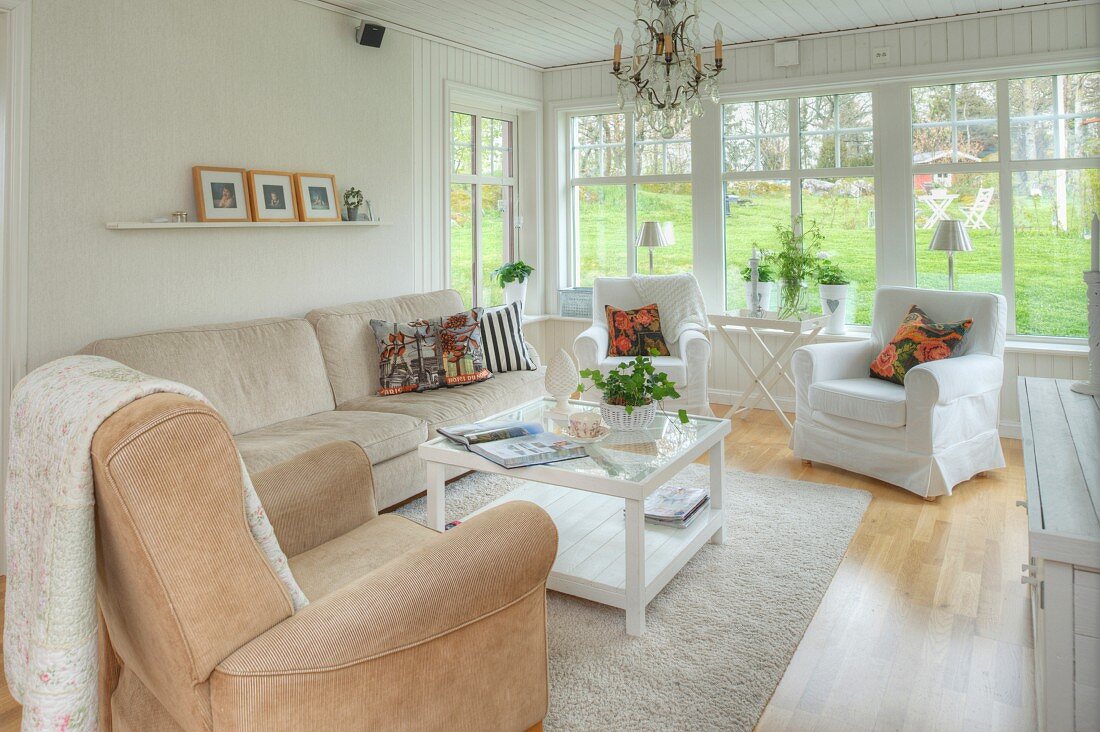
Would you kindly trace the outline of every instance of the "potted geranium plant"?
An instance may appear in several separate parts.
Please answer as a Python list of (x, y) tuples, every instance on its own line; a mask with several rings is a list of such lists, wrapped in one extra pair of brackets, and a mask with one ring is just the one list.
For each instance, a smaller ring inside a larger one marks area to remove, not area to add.
[[(582, 378), (591, 380), (593, 385), (603, 393), (600, 407), (601, 417), (612, 430), (628, 431), (645, 429), (651, 424), (662, 399), (680, 397), (666, 373), (656, 371), (650, 358), (639, 355), (631, 361), (621, 363), (605, 375), (597, 369), (587, 369), (580, 372)], [(677, 412), (680, 423), (685, 424), (689, 421), (685, 410), (681, 409)], [(582, 393), (587, 389), (583, 382), (577, 389)]]
[[(824, 237), (817, 223), (812, 221), (807, 228), (803, 226), (803, 218), (799, 216), (794, 227), (777, 224), (776, 230), (781, 248), (771, 256), (780, 284), (780, 301), (778, 314), (780, 318), (795, 318), (806, 309), (806, 291), (808, 281), (816, 276), (818, 260), (817, 254)], [(796, 227), (801, 233), (795, 233)]]
[(849, 294), (850, 279), (841, 267), (827, 258), (819, 260), (816, 276), (819, 286), (819, 293), (823, 314), (829, 316), (829, 320), (823, 331), (829, 334), (842, 334), (846, 332), (846, 304)]
[[(772, 291), (775, 280), (775, 270), (771, 263), (771, 255), (767, 252), (761, 252), (757, 267), (757, 293), (761, 306), (766, 312), (770, 307)], [(745, 299), (749, 309), (753, 308), (753, 297), (750, 266), (746, 266), (740, 270), (741, 277), (745, 284)]]
[(514, 262), (506, 263), (492, 272), (491, 276), (504, 291), (505, 303), (519, 302), (522, 307), (525, 303), (527, 282), (534, 269), (520, 259)]
[(357, 221), (359, 208), (363, 205), (364, 199), (362, 192), (356, 188), (352, 187), (345, 190), (343, 200), (346, 211), (346, 221)]

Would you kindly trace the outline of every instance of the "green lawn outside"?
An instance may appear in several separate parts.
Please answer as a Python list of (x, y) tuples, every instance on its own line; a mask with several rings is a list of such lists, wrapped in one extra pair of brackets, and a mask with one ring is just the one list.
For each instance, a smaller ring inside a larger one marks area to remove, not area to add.
[[(1059, 229), (1045, 179), (1029, 182), (1040, 195), (1014, 194), (1017, 332), (1022, 334), (1085, 337), (1087, 333), (1085, 290), (1080, 274), (1088, 267), (1087, 210), (1097, 206), (1096, 170), (1071, 173), (1066, 232)], [(869, 325), (876, 278), (874, 196), (870, 181), (856, 187), (851, 178), (829, 188), (830, 180), (803, 190), (803, 209), (807, 220), (817, 220), (825, 236), (824, 249), (848, 272), (855, 286), (858, 306), (848, 314), (853, 323)], [(740, 202), (731, 203), (725, 229), (727, 309), (744, 306), (744, 288), (738, 271), (746, 264), (753, 243), (763, 249), (776, 248), (775, 223), (790, 223), (790, 194), (784, 183), (739, 182), (728, 184), (728, 193), (738, 195)], [(580, 216), (579, 245), (581, 284), (590, 284), (596, 275), (626, 275), (626, 186), (597, 186), (576, 190)], [(655, 251), (655, 273), (692, 271), (692, 200), (690, 183), (638, 186), (638, 220), (672, 221), (677, 244)], [(995, 198), (984, 218), (991, 228), (970, 230), (974, 251), (956, 254), (957, 288), (1001, 292), (1001, 250), (998, 209), (999, 201)], [(930, 208), (915, 199), (917, 221), (916, 246), (917, 285), (924, 287), (946, 288), (946, 253), (926, 250), (933, 230), (924, 228)], [(469, 298), (471, 262), (469, 217), (452, 217), (451, 285)], [(950, 216), (965, 219), (964, 210), (988, 176), (957, 175), (950, 192), (959, 196), (947, 209)], [(490, 231), (500, 240), (501, 214), (489, 206), (483, 213), (483, 232)], [(483, 302), (500, 302), (500, 289), (485, 282)], [(486, 259), (486, 272), (499, 264), (500, 255)], [(648, 271), (645, 252), (639, 255), (638, 271)], [(1027, 191), (1024, 180), (1017, 187)]]

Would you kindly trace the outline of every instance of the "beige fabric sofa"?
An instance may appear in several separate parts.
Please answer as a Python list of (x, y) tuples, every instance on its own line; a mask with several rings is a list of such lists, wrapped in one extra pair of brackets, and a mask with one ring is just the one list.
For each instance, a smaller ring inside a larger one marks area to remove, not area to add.
[(337, 441), (255, 474), (254, 484), (309, 605), (295, 614), (287, 593), (253, 540), (242, 507), (241, 471), (227, 425), (211, 407), (176, 394), (156, 394), (134, 401), (105, 420), (92, 441), (97, 527), (97, 593), (100, 612), (100, 728), (119, 731), (242, 730), (499, 730), (513, 732), (538, 728), (548, 704), (545, 582), (556, 553), (557, 533), (549, 516), (534, 504), (514, 501), (487, 511), (443, 535), (396, 515), (377, 515), (370, 462), (355, 444)]
[(478, 419), (543, 394), (543, 370), (497, 374), (486, 382), (448, 389), (383, 397), (375, 396), (378, 386), (378, 355), (370, 319), (401, 321), (452, 314), (465, 309), (459, 294), (452, 289), (317, 309), (300, 318), (280, 318), (172, 329), (92, 342), (82, 352), (109, 357), (143, 372), (185, 383), (203, 393), (227, 422), (250, 473), (264, 470), (319, 446), (336, 441), (351, 441), (360, 445), (373, 464), (378, 508), (385, 509), (424, 490), (424, 468), (415, 451), (440, 426)]

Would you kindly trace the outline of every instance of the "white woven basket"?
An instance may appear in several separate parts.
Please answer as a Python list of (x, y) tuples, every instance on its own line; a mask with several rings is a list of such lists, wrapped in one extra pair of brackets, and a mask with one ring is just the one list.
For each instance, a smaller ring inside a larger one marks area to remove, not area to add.
[(633, 431), (646, 429), (653, 421), (656, 415), (657, 408), (654, 402), (647, 405), (634, 407), (629, 415), (625, 407), (600, 403), (600, 410), (603, 421), (613, 430), (624, 431)]

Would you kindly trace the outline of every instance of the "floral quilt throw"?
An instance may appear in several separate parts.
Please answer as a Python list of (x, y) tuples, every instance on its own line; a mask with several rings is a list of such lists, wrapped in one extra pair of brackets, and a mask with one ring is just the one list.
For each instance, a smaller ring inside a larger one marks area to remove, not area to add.
[[(8, 576), (5, 603), (4, 670), (12, 695), (23, 705), (22, 730), (96, 730), (99, 726), (94, 491), (90, 451), (92, 438), (102, 422), (119, 409), (140, 398), (158, 392), (178, 393), (208, 403), (200, 393), (185, 385), (146, 375), (107, 358), (86, 355), (62, 358), (37, 368), (19, 383), (12, 394), (6, 513)], [(252, 534), (286, 589), (296, 611), (309, 603), (293, 577), (286, 559), (242, 462), (243, 500)]]
[(960, 344), (973, 323), (972, 319), (950, 323), (936, 323), (917, 306), (913, 304), (890, 342), (886, 345), (872, 363), (869, 376), (902, 385), (908, 371), (917, 365), (950, 357)]

